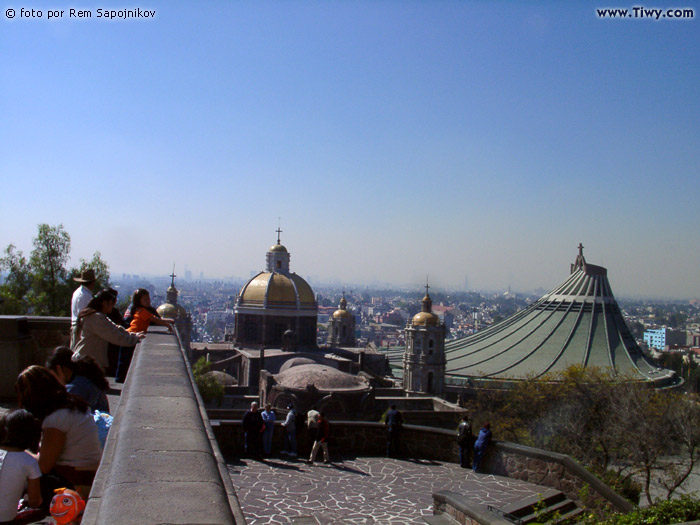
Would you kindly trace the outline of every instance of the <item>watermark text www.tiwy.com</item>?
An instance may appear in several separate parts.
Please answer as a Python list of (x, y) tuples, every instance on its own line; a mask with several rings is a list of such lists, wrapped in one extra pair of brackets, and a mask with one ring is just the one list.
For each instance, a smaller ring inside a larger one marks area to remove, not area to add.
[(695, 14), (693, 8), (648, 8), (641, 6), (634, 6), (630, 8), (596, 8), (596, 14), (598, 18), (613, 19), (624, 19), (628, 18), (637, 19), (650, 19), (654, 20), (667, 19), (693, 19)]
[(94, 18), (111, 20), (144, 19), (155, 18), (156, 14), (156, 10), (143, 9), (139, 8), (121, 9), (80, 9), (72, 8), (64, 9), (28, 8), (22, 7), (18, 9), (8, 7), (5, 11), (5, 16), (9, 19), (17, 18), (24, 19), (44, 19), (48, 20), (71, 19), (89, 19)]

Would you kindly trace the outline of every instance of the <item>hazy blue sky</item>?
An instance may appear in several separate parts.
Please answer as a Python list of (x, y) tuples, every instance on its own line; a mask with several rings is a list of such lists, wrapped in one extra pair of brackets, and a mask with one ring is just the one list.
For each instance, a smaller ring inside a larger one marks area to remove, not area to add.
[[(276, 240), (277, 219), (282, 217), (282, 240), (292, 254), (292, 270), (308, 278), (346, 282), (422, 283), (427, 273), (435, 286), (462, 286), (467, 275), (472, 288), (548, 289), (564, 280), (581, 241), (589, 262), (608, 267), (613, 290), (619, 295), (700, 297), (700, 7), (692, 20), (599, 19), (594, 10), (611, 2), (344, 1), (79, 2), (3, 3), (0, 24), (0, 248), (12, 242), (28, 253), (38, 223), (63, 224), (72, 237), (74, 261), (99, 249), (115, 273), (169, 273), (174, 261), (181, 276), (186, 266), (198, 276), (245, 276), (264, 267), (265, 250)], [(97, 8), (155, 8), (156, 19), (108, 21), (97, 17)], [(92, 10), (93, 19), (69, 19), (68, 6)], [(19, 17), (20, 7), (43, 9), (42, 19)], [(48, 9), (65, 9), (64, 18), (47, 20)], [(654, 7), (684, 7), (665, 0)], [(19, 12), (8, 20), (6, 8)]]

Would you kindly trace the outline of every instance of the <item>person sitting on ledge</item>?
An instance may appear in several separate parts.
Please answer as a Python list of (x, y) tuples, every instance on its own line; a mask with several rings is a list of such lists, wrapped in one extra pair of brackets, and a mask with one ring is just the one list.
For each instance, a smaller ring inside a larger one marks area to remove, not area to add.
[(145, 333), (131, 333), (109, 320), (106, 316), (112, 309), (116, 300), (110, 292), (102, 289), (79, 314), (77, 331), (78, 337), (78, 342), (75, 347), (73, 359), (77, 360), (86, 355), (92, 356), (103, 369), (108, 366), (107, 350), (108, 342), (120, 345), (133, 346), (145, 337)]
[(42, 437), (37, 458), (42, 475), (41, 486), (43, 504), (47, 509), (52, 499), (54, 489), (70, 485), (86, 499), (101, 459), (102, 451), (98, 436), (98, 430), (88, 405), (84, 400), (68, 392), (47, 368), (34, 365), (25, 369), (19, 374), (15, 387), (18, 397), (18, 405), (27, 410), (35, 417), (41, 421)]
[[(13, 409), (0, 417), (0, 523), (15, 523), (33, 521), (26, 519), (34, 514), (30, 509), (39, 507), (42, 501), (40, 487), (41, 472), (37, 461), (27, 450), (35, 452), (38, 448), (41, 435), (41, 429), (38, 421), (27, 411), (23, 409)], [(18, 503), (24, 494), (24, 502), (29, 507), (18, 513)]]
[(46, 366), (61, 384), (65, 386), (67, 391), (84, 399), (90, 406), (91, 411), (109, 412), (109, 404), (107, 396), (109, 384), (101, 367), (91, 356), (84, 356), (76, 361), (72, 359), (73, 353), (69, 348), (58, 346), (46, 362)]

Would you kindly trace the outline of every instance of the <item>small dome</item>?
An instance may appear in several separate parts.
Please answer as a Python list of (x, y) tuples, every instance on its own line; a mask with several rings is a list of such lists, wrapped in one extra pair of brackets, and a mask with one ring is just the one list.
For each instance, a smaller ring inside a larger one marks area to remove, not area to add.
[(162, 303), (157, 309), (158, 314), (163, 318), (174, 319), (183, 319), (187, 318), (187, 313), (185, 309), (181, 305), (177, 304), (167, 303)]
[(311, 364), (319, 364), (311, 358), (305, 357), (296, 357), (288, 360), (282, 365), (280, 369), (280, 373), (290, 369), (296, 366), (306, 365)]
[(287, 250), (285, 246), (280, 244), (276, 244), (276, 245), (271, 246), (269, 250), (271, 252), (287, 252)]
[(333, 318), (337, 319), (340, 318), (351, 318), (352, 314), (347, 310), (343, 309), (337, 309), (333, 314)]
[(370, 391), (370, 385), (363, 378), (346, 373), (325, 365), (315, 364), (303, 364), (305, 365), (294, 366), (276, 375), (275, 378), (279, 385), (285, 387), (298, 390), (305, 390), (307, 386), (312, 385), (321, 392), (344, 391)]
[(439, 326), (439, 316), (431, 312), (418, 312), (413, 318), (411, 323), (415, 326)]

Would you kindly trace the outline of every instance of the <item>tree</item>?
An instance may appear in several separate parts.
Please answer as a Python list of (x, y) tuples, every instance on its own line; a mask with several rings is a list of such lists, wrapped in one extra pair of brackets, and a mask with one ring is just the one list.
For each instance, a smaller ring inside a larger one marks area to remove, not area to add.
[(29, 301), (35, 315), (48, 315), (53, 316), (68, 315), (70, 306), (71, 288), (68, 282), (68, 273), (65, 266), (68, 260), (71, 246), (69, 234), (64, 230), (63, 225), (53, 226), (41, 223), (38, 227), (38, 233), (33, 242), (34, 248), (30, 257), (30, 264), (32, 272), (32, 288)]
[(2, 300), (0, 303), (0, 314), (25, 314), (28, 309), (27, 295), (31, 287), (31, 269), (21, 251), (16, 251), (14, 245), (10, 244), (5, 250), (5, 257), (0, 258), (0, 271), (7, 271), (7, 275), (2, 285), (0, 285), (0, 297)]
[(507, 440), (570, 455), (595, 472), (615, 489), (636, 503), (640, 489), (636, 480), (640, 482), (649, 502), (654, 484), (665, 489), (665, 498), (670, 498), (689, 477), (700, 456), (700, 406), (683, 394), (653, 389), (650, 385), (624, 377), (613, 377), (604, 370), (574, 366), (560, 373), (545, 377), (527, 379), (509, 390), (482, 390), (468, 406), (477, 425), (489, 420), (493, 423), (494, 434)]
[(99, 251), (94, 253), (92, 259), (88, 261), (81, 258), (79, 268), (66, 269), (71, 246), (70, 237), (62, 225), (54, 226), (39, 224), (37, 236), (33, 241), (34, 248), (30, 255), (29, 262), (11, 243), (4, 251), (5, 256), (0, 258), (0, 272), (7, 272), (4, 282), (0, 286), (0, 314), (25, 315), (29, 313), (36, 315), (59, 316), (69, 315), (70, 311), (71, 294), (75, 286), (72, 279), (88, 268), (94, 268), (97, 278), (97, 289), (110, 286), (109, 265), (102, 259)]

